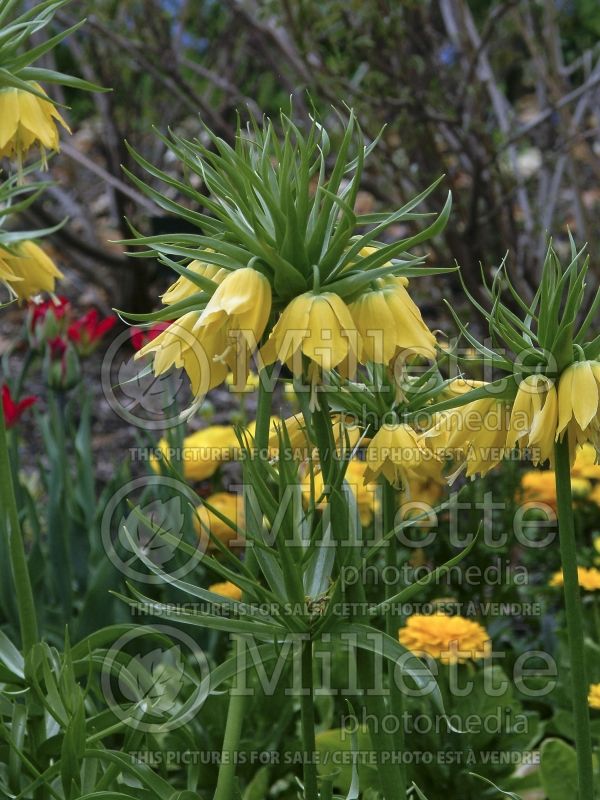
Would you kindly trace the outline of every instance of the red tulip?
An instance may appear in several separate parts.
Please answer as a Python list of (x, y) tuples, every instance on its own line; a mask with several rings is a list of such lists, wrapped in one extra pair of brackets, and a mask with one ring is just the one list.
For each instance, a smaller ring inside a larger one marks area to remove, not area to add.
[(75, 346), (80, 355), (88, 355), (93, 351), (107, 332), (113, 328), (117, 321), (117, 317), (113, 314), (100, 320), (99, 313), (96, 309), (91, 309), (81, 317), (73, 322), (69, 327), (67, 333), (68, 338)]
[(27, 396), (17, 403), (12, 397), (8, 385), (4, 384), (2, 387), (2, 402), (6, 428), (8, 429), (16, 425), (25, 410), (40, 399), (36, 396)]

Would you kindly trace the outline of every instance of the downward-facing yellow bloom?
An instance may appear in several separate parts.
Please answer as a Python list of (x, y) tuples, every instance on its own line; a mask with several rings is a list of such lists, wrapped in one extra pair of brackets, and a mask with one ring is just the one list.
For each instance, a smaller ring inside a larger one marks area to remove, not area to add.
[(404, 279), (395, 277), (377, 280), (377, 289), (366, 291), (348, 306), (361, 337), (362, 345), (359, 356), (361, 362), (389, 363), (396, 355), (418, 354), (430, 359), (435, 357), (436, 339), (423, 321), (420, 311), (407, 292)]
[(209, 591), (235, 601), (240, 601), (242, 597), (242, 590), (230, 581), (223, 582), (219, 582), (212, 584), (208, 587)]
[(491, 653), (491, 640), (485, 628), (475, 621), (459, 616), (450, 616), (440, 611), (431, 615), (414, 614), (408, 618), (404, 627), (399, 630), (399, 641), (405, 647), (420, 656), (429, 656), (439, 660), (445, 664), (463, 663), (488, 657)]
[(506, 444), (509, 449), (516, 447), (520, 448), (527, 447), (531, 448), (531, 459), (535, 465), (548, 461), (553, 462), (554, 444), (558, 419), (558, 396), (553, 381), (543, 375), (531, 375), (521, 380), (512, 408)]
[[(60, 123), (69, 133), (70, 131), (65, 121), (52, 103), (24, 90), (10, 87), (0, 89), (0, 157), (17, 157), (20, 161), (30, 148), (37, 143), (42, 149), (42, 157), (45, 149), (59, 151), (59, 136), (56, 122)], [(45, 95), (43, 89), (36, 83), (31, 82), (31, 87)]]
[[(184, 275), (180, 275), (178, 279), (173, 283), (161, 297), (162, 302), (166, 305), (171, 305), (186, 299), (199, 292), (202, 291), (201, 287)], [(194, 260), (185, 268), (192, 273), (209, 279), (218, 284), (227, 276), (228, 272), (223, 268), (197, 260)]]
[[(452, 457), (460, 466), (449, 480), (453, 480), (464, 469), (468, 478), (478, 474), (484, 475), (500, 463), (507, 453), (506, 442), (510, 416), (507, 404), (491, 395), (474, 400), (464, 405), (436, 415), (433, 426), (423, 434), (422, 441), (440, 457)], [(457, 395), (486, 384), (459, 380), (454, 388)]]
[[(353, 459), (348, 462), (345, 474), (345, 480), (356, 500), (361, 524), (364, 526), (370, 524), (373, 517), (379, 507), (378, 488), (377, 484), (365, 481), (366, 463), (357, 459)], [(324, 508), (327, 501), (323, 496), (324, 490), (323, 475), (318, 469), (314, 474), (314, 500), (319, 508)], [(311, 476), (309, 471), (302, 480), (302, 490), (305, 502), (309, 503), (311, 492)]]
[(416, 432), (408, 424), (402, 424), (383, 425), (372, 439), (367, 449), (366, 456), (365, 482), (373, 481), (382, 474), (391, 485), (401, 486), (406, 492), (409, 488), (411, 479), (420, 471), (429, 460), (434, 459), (434, 455), (422, 445)]
[(302, 361), (300, 357), (303, 354), (324, 370), (331, 370), (353, 354), (356, 359), (360, 339), (348, 307), (338, 295), (327, 292), (322, 293), (306, 292), (293, 299), (282, 312), (261, 352), (265, 364), (270, 364), (277, 360), (284, 362), (297, 374), (302, 374)]
[(573, 363), (561, 374), (558, 387), (558, 417), (557, 440), (562, 439), (568, 431), (571, 453), (574, 458), (576, 445), (589, 441), (600, 451), (600, 362), (587, 360)]
[(203, 550), (217, 548), (211, 537), (215, 537), (227, 546), (242, 545), (242, 534), (238, 530), (243, 529), (244, 519), (244, 507), (242, 495), (228, 492), (219, 492), (206, 497), (206, 502), (224, 517), (228, 519), (237, 528), (233, 528), (202, 503), (196, 510), (196, 515), (194, 519), (194, 525)]
[(589, 688), (588, 701), (589, 707), (593, 709), (600, 709), (600, 684), (591, 684)]
[[(600, 591), (600, 570), (593, 568), (588, 568), (579, 566), (577, 569), (579, 586), (585, 591), (593, 592)], [(554, 574), (549, 582), (550, 587), (562, 587), (564, 583), (564, 579), (562, 569)]]
[(600, 481), (600, 466), (598, 453), (592, 444), (586, 442), (577, 453), (571, 472), (573, 477), (596, 481)]
[(255, 348), (263, 333), (270, 313), (271, 303), (271, 290), (269, 282), (262, 274), (251, 268), (242, 268), (228, 273), (223, 279), (202, 311), (193, 311), (186, 313), (140, 350), (135, 357), (140, 358), (151, 353), (155, 354), (153, 367), (156, 377), (173, 367), (183, 368), (189, 376), (194, 396), (199, 396), (223, 382), (230, 370), (239, 378), (238, 373), (248, 374), (248, 352)]
[[(289, 456), (297, 460), (305, 460), (311, 457), (318, 460), (318, 452), (315, 445), (310, 440), (305, 421), (301, 413), (287, 418), (282, 423), (274, 425), (272, 420), (269, 442), (269, 449), (275, 457), (279, 457), (279, 439), (280, 433), (279, 429), (285, 426), (285, 431), (289, 440), (290, 451)], [(361, 432), (359, 426), (342, 415), (332, 415), (332, 429), (338, 457), (343, 457), (356, 446), (361, 437)], [(275, 417), (275, 422), (279, 422)]]
[(39, 245), (32, 241), (23, 241), (15, 245), (12, 252), (5, 249), (0, 248), (0, 278), (19, 299), (28, 299), (42, 292), (54, 292), (56, 280), (64, 277), (52, 260)]

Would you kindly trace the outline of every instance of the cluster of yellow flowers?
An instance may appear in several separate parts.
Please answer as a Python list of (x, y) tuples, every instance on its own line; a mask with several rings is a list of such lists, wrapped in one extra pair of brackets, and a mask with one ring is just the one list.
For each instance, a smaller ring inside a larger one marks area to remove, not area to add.
[[(38, 144), (45, 161), (45, 149), (57, 151), (59, 147), (58, 121), (70, 133), (68, 126), (52, 102), (46, 99), (46, 94), (39, 84), (31, 82), (31, 91), (10, 87), (0, 88), (0, 158), (15, 158), (20, 166), (27, 153), (34, 145)], [(24, 240), (15, 244), (10, 248), (0, 247), (0, 283), (5, 285), (11, 294), (22, 300), (31, 298), (42, 292), (53, 292), (56, 280), (64, 277), (49, 256), (33, 241)]]
[[(276, 315), (266, 343), (259, 350), (263, 364), (268, 365), (278, 360), (285, 363), (297, 377), (302, 374), (302, 355), (310, 360), (316, 381), (319, 368), (326, 370), (337, 368), (353, 372), (357, 364), (372, 361), (387, 363), (410, 352), (432, 359), (435, 355), (435, 338), (424, 323), (419, 310), (406, 291), (406, 278), (377, 278), (372, 289), (348, 305), (336, 293), (309, 291), (296, 296)], [(137, 357), (154, 354), (153, 372), (158, 376), (174, 366), (183, 368), (188, 375), (195, 395), (201, 395), (223, 382), (230, 372), (241, 382), (248, 375), (250, 357), (256, 355), (271, 316), (273, 299), (271, 286), (266, 276), (250, 266), (230, 271), (196, 260), (186, 268), (194, 275), (215, 285), (214, 291), (203, 309), (187, 312), (138, 352)], [(162, 297), (163, 303), (169, 305), (191, 297), (200, 291), (199, 284), (181, 275)], [(359, 255), (366, 257), (374, 248), (364, 248)]]
[(491, 653), (491, 640), (485, 628), (477, 622), (458, 615), (452, 616), (440, 611), (430, 615), (416, 614), (408, 617), (405, 626), (399, 629), (399, 640), (402, 645), (417, 655), (435, 658), (445, 664), (463, 663), (488, 657)]

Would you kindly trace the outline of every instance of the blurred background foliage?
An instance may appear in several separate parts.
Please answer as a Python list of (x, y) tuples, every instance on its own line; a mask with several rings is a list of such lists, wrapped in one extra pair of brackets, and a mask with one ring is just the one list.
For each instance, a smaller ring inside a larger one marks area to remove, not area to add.
[[(68, 215), (71, 222), (54, 237), (57, 249), (75, 285), (97, 284), (107, 304), (147, 311), (157, 267), (127, 259), (115, 241), (127, 235), (126, 216), (143, 231), (155, 232), (172, 223), (123, 176), (122, 165), (139, 174), (124, 144), (124, 139), (161, 169), (177, 170), (150, 126), (163, 130), (168, 126), (189, 136), (200, 135), (199, 116), (227, 141), (233, 138), (238, 109), (273, 115), (292, 98), (296, 119), (305, 123), (312, 108), (331, 125), (335, 109), (353, 105), (368, 137), (375, 138), (383, 128), (380, 144), (371, 156), (360, 198), (361, 211), (397, 207), (445, 172), (446, 179), (428, 201), (431, 209), (439, 208), (449, 187), (456, 199), (451, 223), (435, 243), (431, 258), (439, 264), (459, 262), (469, 289), (479, 292), (481, 265), (493, 269), (508, 252), (517, 284), (526, 296), (535, 290), (549, 231), (561, 245), (568, 227), (597, 253), (600, 167), (599, 97), (600, 87), (600, 3), (592, 0), (274, 0), (83, 0), (57, 15), (57, 25), (66, 26), (85, 13), (89, 23), (48, 58), (94, 82), (113, 88), (110, 94), (58, 96), (70, 106), (75, 133), (50, 166), (56, 184), (30, 212), (36, 223), (47, 224)], [(442, 290), (432, 286), (427, 298), (434, 308)]]

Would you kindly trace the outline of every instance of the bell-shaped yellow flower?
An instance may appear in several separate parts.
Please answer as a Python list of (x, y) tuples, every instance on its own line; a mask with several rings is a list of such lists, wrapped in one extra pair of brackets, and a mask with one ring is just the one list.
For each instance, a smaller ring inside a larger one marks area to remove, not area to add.
[[(173, 283), (161, 297), (162, 302), (166, 305), (171, 305), (188, 298), (202, 290), (201, 287), (188, 278), (181, 274), (178, 279)], [(187, 265), (187, 270), (197, 275), (208, 278), (214, 282), (219, 284), (228, 274), (227, 270), (198, 260), (194, 260)]]
[[(354, 496), (357, 504), (361, 526), (369, 525), (379, 507), (378, 486), (374, 483), (365, 480), (366, 463), (358, 459), (351, 459), (346, 466), (345, 481)], [(316, 470), (313, 477), (314, 487), (314, 500), (318, 509), (323, 509), (328, 501), (323, 497), (324, 489), (323, 477), (320, 470)], [(311, 492), (311, 475), (308, 471), (302, 479), (302, 489), (304, 501), (309, 504)]]
[(362, 345), (359, 360), (363, 362), (389, 363), (397, 354), (417, 354), (429, 359), (435, 358), (435, 338), (424, 322), (418, 308), (409, 295), (402, 278), (391, 277), (379, 280), (377, 288), (371, 291), (366, 291), (350, 305), (350, 311), (361, 337)]
[[(423, 434), (422, 440), (440, 457), (450, 457), (460, 464), (458, 468), (450, 478), (452, 482), (464, 469), (468, 478), (478, 474), (484, 475), (500, 463), (507, 453), (506, 440), (509, 426), (510, 414), (508, 406), (505, 402), (496, 399), (492, 394), (448, 411), (438, 414), (432, 427)], [(475, 382), (461, 381), (456, 388), (458, 394), (477, 387)]]
[(173, 367), (184, 369), (189, 377), (194, 395), (200, 396), (223, 382), (230, 370), (236, 373), (236, 380), (240, 380), (240, 371), (245, 375), (248, 370), (248, 351), (255, 347), (266, 327), (271, 305), (271, 290), (267, 278), (251, 268), (243, 268), (229, 273), (225, 276), (203, 311), (190, 311), (175, 321), (164, 331), (138, 351), (135, 357), (139, 359), (154, 352), (154, 374), (158, 376)]
[[(69, 127), (52, 103), (24, 90), (12, 87), (0, 88), (0, 157), (16, 157), (20, 162), (27, 151), (37, 142), (42, 149), (42, 157), (45, 149), (59, 151), (59, 136), (56, 122), (60, 123), (69, 133)], [(45, 95), (43, 89), (36, 83), (31, 82), (31, 86)]]
[(360, 339), (348, 307), (337, 294), (326, 292), (321, 293), (307, 292), (293, 299), (282, 312), (261, 352), (262, 358), (265, 364), (270, 364), (277, 360), (285, 362), (295, 374), (301, 374), (302, 369), (301, 354), (305, 355), (324, 370), (330, 370), (337, 366), (351, 354), (356, 358)]
[[(272, 298), (271, 287), (266, 277), (261, 273), (251, 268), (247, 267), (232, 271), (224, 277), (210, 299), (195, 325), (195, 331), (201, 341), (209, 339), (219, 330), (225, 331), (227, 339), (237, 334), (241, 335), (251, 349), (255, 349), (264, 333), (270, 314)], [(225, 356), (225, 351), (213, 354), (213, 358), (222, 360)]]
[(434, 454), (423, 446), (418, 435), (408, 424), (397, 424), (383, 425), (372, 439), (367, 449), (366, 456), (365, 482), (373, 481), (381, 475), (392, 485), (402, 487), (405, 492), (409, 491), (410, 481), (418, 471), (423, 469), (425, 464), (430, 460), (435, 458)]
[(558, 395), (553, 381), (545, 376), (536, 374), (528, 376), (521, 381), (512, 408), (506, 444), (509, 449), (517, 447), (522, 448), (526, 446), (531, 449), (531, 459), (535, 465), (548, 461), (553, 465), (554, 444), (558, 419)]
[(22, 241), (14, 246), (13, 252), (0, 248), (0, 278), (17, 297), (24, 300), (32, 297), (42, 292), (54, 292), (56, 280), (64, 277), (52, 260), (39, 245), (32, 241)]
[(192, 311), (185, 314), (170, 325), (154, 339), (149, 342), (136, 353), (135, 358), (138, 359), (154, 353), (153, 371), (156, 376), (163, 374), (172, 368), (183, 368), (189, 377), (194, 396), (200, 396), (224, 381), (228, 371), (228, 366), (225, 362), (213, 361), (208, 353), (225, 350), (227, 346), (225, 331), (215, 331), (213, 339), (200, 344), (195, 333), (195, 326), (201, 316), (201, 311)]
[(568, 430), (569, 442), (573, 457), (577, 445), (583, 444), (588, 440), (600, 451), (600, 362), (586, 360), (573, 363), (560, 375), (558, 387), (558, 424), (556, 436), (557, 440), (562, 439)]

